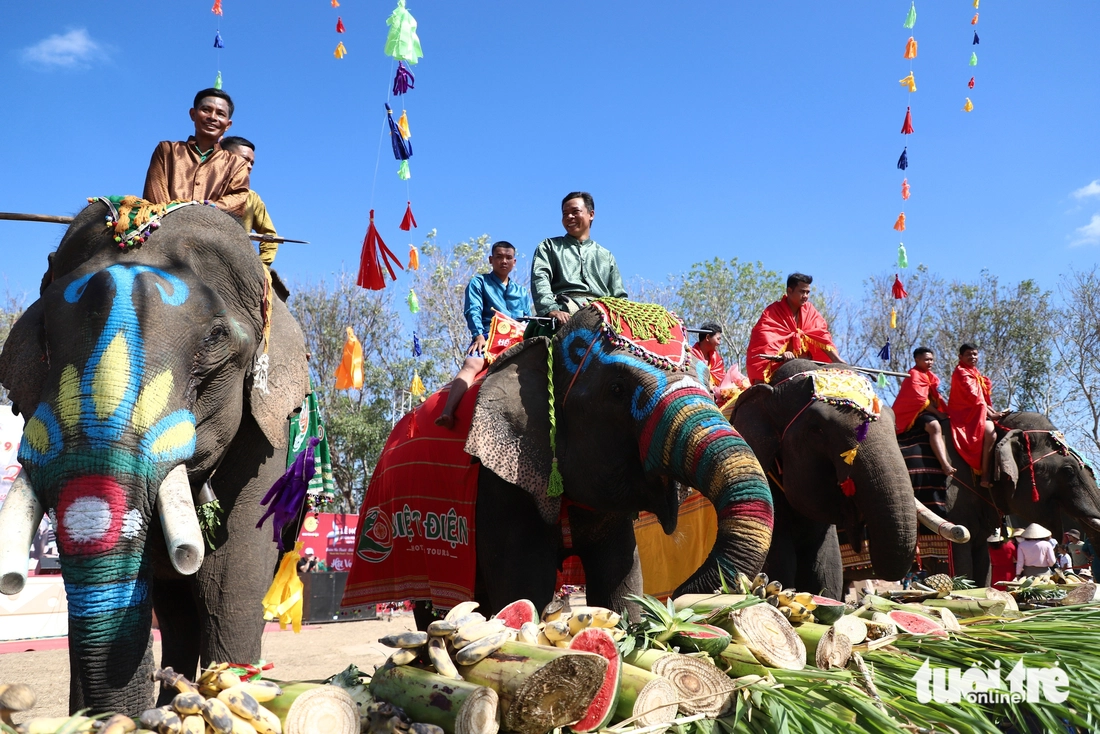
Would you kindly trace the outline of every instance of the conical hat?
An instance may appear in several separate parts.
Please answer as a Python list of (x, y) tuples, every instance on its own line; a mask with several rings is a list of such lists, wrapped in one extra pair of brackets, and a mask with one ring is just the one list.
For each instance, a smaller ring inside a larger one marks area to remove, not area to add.
[(1041, 539), (1051, 537), (1051, 532), (1044, 527), (1036, 523), (1030, 523), (1024, 530), (1022, 537), (1025, 539)]
[(1003, 542), (1007, 540), (1007, 536), (1002, 536), (1000, 528), (997, 531), (986, 539), (987, 543), (996, 543)]

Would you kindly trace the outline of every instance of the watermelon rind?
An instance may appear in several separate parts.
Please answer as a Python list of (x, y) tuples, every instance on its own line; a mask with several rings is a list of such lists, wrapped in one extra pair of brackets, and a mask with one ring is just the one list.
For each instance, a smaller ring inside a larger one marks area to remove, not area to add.
[(538, 611), (532, 602), (526, 599), (521, 599), (508, 604), (492, 617), (503, 621), (506, 627), (517, 630), (526, 622), (539, 623), (539, 616)]
[(705, 624), (691, 624), (682, 626), (669, 640), (671, 644), (683, 650), (705, 653), (713, 657), (719, 656), (729, 645), (731, 641), (730, 633), (716, 626)]
[(837, 621), (841, 616), (852, 611), (850, 606), (834, 599), (827, 597), (814, 595), (813, 600), (816, 605), (813, 611), (816, 622), (823, 624), (830, 625)]
[(589, 732), (604, 728), (609, 723), (615, 711), (619, 693), (622, 668), (622, 660), (614, 639), (608, 629), (598, 628), (587, 628), (576, 634), (569, 644), (570, 649), (598, 654), (608, 660), (608, 665), (604, 680), (583, 717), (569, 727), (575, 732)]
[(942, 625), (928, 617), (918, 614), (896, 610), (888, 612), (887, 616), (896, 624), (901, 631), (915, 635), (931, 635), (947, 637), (948, 633)]

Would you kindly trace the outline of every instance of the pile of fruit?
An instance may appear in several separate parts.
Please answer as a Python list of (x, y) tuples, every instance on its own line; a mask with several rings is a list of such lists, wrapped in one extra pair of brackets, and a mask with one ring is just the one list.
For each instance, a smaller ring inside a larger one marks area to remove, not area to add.
[(269, 681), (244, 681), (224, 663), (206, 670), (196, 684), (169, 668), (158, 670), (153, 676), (163, 684), (175, 688), (177, 692), (170, 705), (145, 710), (139, 717), (140, 724), (145, 729), (163, 734), (223, 734), (282, 734), (282, 725), (278, 715), (261, 705), (273, 700), (283, 692), (278, 685)]

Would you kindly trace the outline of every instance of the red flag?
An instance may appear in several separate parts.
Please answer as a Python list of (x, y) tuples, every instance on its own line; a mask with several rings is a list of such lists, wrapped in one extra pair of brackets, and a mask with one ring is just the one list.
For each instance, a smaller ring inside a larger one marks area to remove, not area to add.
[(382, 270), (383, 263), (393, 281), (397, 278), (389, 261), (403, 269), (397, 258), (388, 248), (382, 240), (375, 226), (374, 219), (374, 210), (370, 210), (370, 218), (368, 230), (365, 237), (361, 253), (360, 267), (357, 282), (359, 286), (371, 290), (381, 290), (386, 286), (385, 276)]
[(411, 209), (411, 202), (407, 202), (407, 208), (402, 221), (399, 227), (401, 230), (408, 231), (412, 228), (417, 227), (417, 223)]
[(908, 294), (903, 285), (898, 274), (896, 274), (894, 284), (893, 282), (892, 291), (893, 297), (898, 300), (906, 298)]

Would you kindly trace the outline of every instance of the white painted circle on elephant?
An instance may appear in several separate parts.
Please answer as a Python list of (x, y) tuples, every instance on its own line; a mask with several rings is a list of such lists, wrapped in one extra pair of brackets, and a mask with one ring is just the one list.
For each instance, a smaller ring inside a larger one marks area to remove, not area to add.
[(140, 513), (136, 508), (130, 510), (124, 515), (122, 525), (121, 532), (123, 536), (128, 539), (133, 539), (142, 530), (142, 518)]
[(91, 543), (102, 539), (110, 528), (112, 517), (111, 511), (107, 502), (97, 497), (86, 496), (75, 499), (65, 511), (62, 521), (62, 525), (73, 543)]

